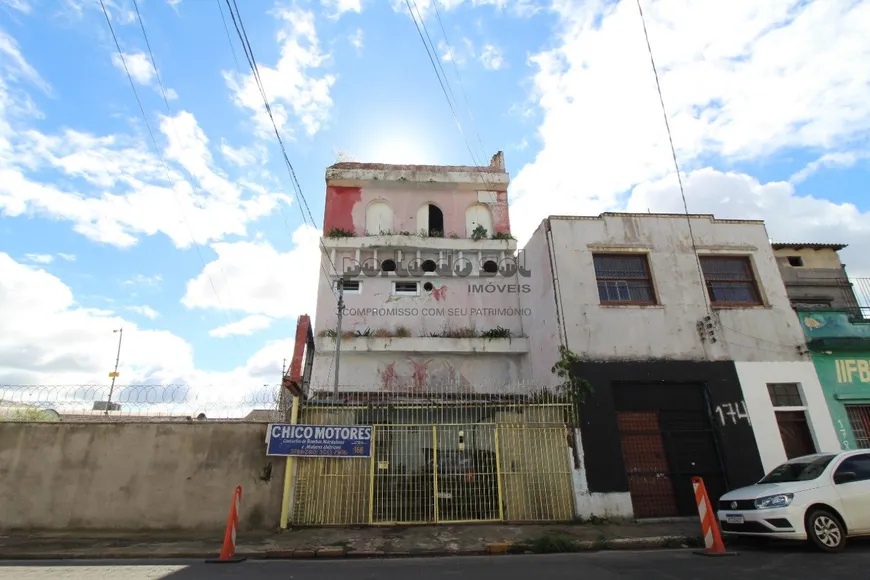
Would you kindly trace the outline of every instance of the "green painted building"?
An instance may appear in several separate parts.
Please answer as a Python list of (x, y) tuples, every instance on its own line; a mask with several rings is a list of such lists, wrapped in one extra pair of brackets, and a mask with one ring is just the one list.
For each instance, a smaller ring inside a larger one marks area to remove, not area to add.
[(811, 355), (825, 395), (832, 419), (843, 449), (870, 448), (870, 320), (856, 321), (846, 310), (805, 311), (797, 310)]

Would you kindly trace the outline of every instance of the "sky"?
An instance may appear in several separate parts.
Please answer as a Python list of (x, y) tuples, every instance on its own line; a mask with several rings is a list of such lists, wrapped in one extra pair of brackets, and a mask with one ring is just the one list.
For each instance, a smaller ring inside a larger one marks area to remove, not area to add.
[[(439, 0), (246, 0), (237, 2), (272, 113), (300, 187), (295, 188), (225, 0), (103, 0), (121, 51), (120, 55), (99, 0), (0, 0), (0, 385), (106, 385), (115, 361), (119, 328), (124, 328), (119, 383), (190, 385), (219, 392), (234, 392), (280, 382), (282, 364), (291, 357), (297, 315), (314, 314), (326, 167), (340, 159), (389, 163), (485, 165), (499, 149), (505, 152), (513, 233), (522, 245), (545, 216), (556, 214), (596, 215), (604, 211), (679, 212), (684, 211), (637, 1)], [(841, 254), (852, 276), (870, 276), (870, 44), (870, 1), (641, 0), (690, 211), (726, 218), (764, 219), (773, 241), (848, 243)], [(421, 36), (435, 48), (431, 60)]]

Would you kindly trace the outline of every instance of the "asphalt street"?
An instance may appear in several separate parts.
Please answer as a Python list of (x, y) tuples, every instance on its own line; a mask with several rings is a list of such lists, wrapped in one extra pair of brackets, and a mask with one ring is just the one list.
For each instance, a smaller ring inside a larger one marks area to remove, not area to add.
[(363, 560), (250, 560), (235, 564), (208, 564), (198, 561), (14, 562), (0, 563), (0, 579), (88, 580), (101, 578), (187, 580), (214, 580), (244, 578), (270, 580), (406, 580), (412, 577), (416, 580), (450, 579), (501, 580), (610, 580), (614, 579), (673, 580), (733, 580), (737, 578), (763, 578), (767, 580), (818, 580), (853, 579), (865, 577), (870, 564), (870, 549), (860, 547), (833, 555), (809, 552), (801, 549), (753, 551), (743, 551), (732, 557), (707, 557), (693, 554), (691, 550), (645, 551), (632, 552), (620, 551), (577, 554)]

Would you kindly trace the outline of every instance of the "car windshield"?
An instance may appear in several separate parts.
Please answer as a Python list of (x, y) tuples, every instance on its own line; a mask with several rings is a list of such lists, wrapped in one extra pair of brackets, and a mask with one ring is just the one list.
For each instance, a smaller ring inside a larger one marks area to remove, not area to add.
[(823, 471), (836, 455), (831, 454), (829, 455), (818, 455), (801, 458), (782, 464), (776, 468), (759, 481), (758, 484), (771, 483), (781, 483), (813, 480), (820, 476)]

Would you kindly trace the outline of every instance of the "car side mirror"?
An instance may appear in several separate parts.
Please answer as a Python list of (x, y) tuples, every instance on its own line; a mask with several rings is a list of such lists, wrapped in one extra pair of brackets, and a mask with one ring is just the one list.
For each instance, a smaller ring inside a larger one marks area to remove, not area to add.
[(841, 484), (857, 480), (857, 474), (854, 472), (839, 472), (834, 475), (834, 484)]

